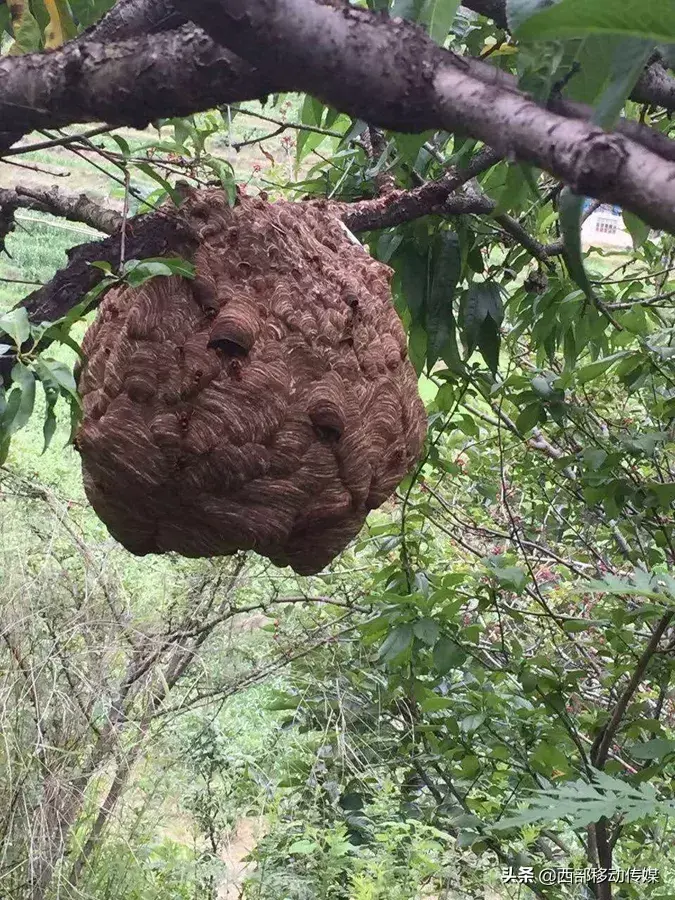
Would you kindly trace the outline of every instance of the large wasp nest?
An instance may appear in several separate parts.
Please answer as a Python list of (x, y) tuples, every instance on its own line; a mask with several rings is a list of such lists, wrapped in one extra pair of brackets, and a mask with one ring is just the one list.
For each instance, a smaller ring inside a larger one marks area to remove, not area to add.
[(372, 259), (328, 210), (311, 205), (242, 198), (233, 209), (219, 190), (193, 194), (179, 211), (199, 238), (194, 281), (177, 276), (157, 277), (136, 288), (125, 286), (109, 291), (82, 345), (87, 361), (79, 381), (85, 415), (75, 443), (81, 452), (86, 496), (113, 536), (134, 554), (176, 552), (189, 557), (209, 557), (252, 549), (303, 574), (315, 573), (331, 561), (359, 531), (368, 512), (385, 502), (419, 456), (425, 433), (425, 416), (414, 371), (406, 356), (406, 338), (390, 299), (390, 269)]

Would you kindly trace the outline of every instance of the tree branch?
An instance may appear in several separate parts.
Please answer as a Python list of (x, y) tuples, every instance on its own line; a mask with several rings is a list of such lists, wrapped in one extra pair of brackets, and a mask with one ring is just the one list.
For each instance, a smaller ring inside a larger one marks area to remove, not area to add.
[(121, 41), (133, 37), (155, 34), (179, 28), (188, 23), (185, 16), (177, 10), (170, 0), (117, 0), (116, 4), (106, 13), (100, 21), (83, 33), (77, 40), (107, 43)]
[(174, 4), (200, 24), (215, 40), (233, 48), (273, 81), (275, 72), (283, 72), (290, 89), (310, 90), (332, 105), (369, 122), (400, 131), (420, 131), (437, 126), (476, 137), (505, 155), (543, 168), (580, 193), (628, 208), (654, 227), (675, 231), (675, 165), (621, 134), (607, 134), (598, 127), (539, 107), (533, 100), (501, 85), (498, 70), (492, 69), (492, 85), (475, 74), (491, 67), (478, 66), (438, 47), (422, 30), (402, 20), (388, 20), (362, 9), (329, 6), (308, 0), (178, 0)]
[(56, 187), (48, 188), (33, 186), (17, 186), (12, 190), (0, 189), (0, 210), (12, 212), (21, 207), (48, 213), (74, 221), (85, 223), (92, 228), (105, 234), (113, 234), (121, 225), (122, 219), (120, 214), (113, 210), (100, 205), (83, 193), (78, 195)]
[[(418, 131), (433, 127), (463, 132), (484, 141), (504, 154), (543, 168), (578, 191), (630, 209), (654, 227), (675, 230), (675, 164), (662, 157), (675, 155), (671, 141), (636, 128), (633, 135), (607, 134), (593, 125), (566, 116), (586, 113), (563, 103), (562, 112), (543, 109), (514, 89), (512, 77), (480, 61), (463, 59), (438, 47), (422, 30), (402, 20), (387, 20), (361, 9), (329, 6), (307, 0), (196, 0), (177, 0), (175, 6), (198, 20), (221, 42), (232, 46), (256, 67), (215, 46), (198, 28), (190, 27), (109, 45), (77, 40), (52, 53), (0, 59), (3, 94), (0, 100), (0, 118), (11, 135), (37, 127), (91, 120), (140, 126), (159, 116), (186, 114), (226, 102), (260, 96), (273, 89), (309, 89), (333, 105), (371, 122), (402, 131)], [(654, 145), (650, 152), (635, 141)]]
[(666, 68), (658, 61), (648, 66), (642, 74), (631, 94), (631, 99), (637, 102), (663, 107), (670, 112), (675, 110), (675, 78), (667, 72)]
[(596, 768), (602, 769), (605, 763), (615, 735), (618, 730), (629, 703), (643, 678), (650, 662), (656, 652), (661, 638), (675, 615), (673, 612), (668, 612), (659, 621), (645, 649), (642, 654), (634, 671), (607, 724), (595, 740), (591, 752), (591, 761)]
[(497, 163), (501, 157), (494, 151), (487, 149), (475, 155), (466, 168), (445, 176), (434, 182), (430, 182), (412, 190), (395, 190), (375, 199), (333, 205), (336, 211), (350, 230), (357, 232), (392, 227), (429, 214), (490, 213), (494, 207), (492, 201), (472, 195), (449, 198), (460, 186)]
[(232, 53), (218, 46), (198, 28), (188, 25), (178, 30), (111, 44), (73, 41), (50, 53), (0, 58), (0, 81), (4, 87), (0, 96), (0, 120), (4, 130), (0, 135), (0, 151), (23, 134), (39, 128), (57, 127), (78, 122), (100, 121), (115, 125), (130, 125), (143, 128), (154, 119), (187, 115), (225, 103), (263, 97), (271, 90), (257, 72)]
[[(168, 0), (120, 0), (97, 25), (85, 32), (86, 39), (104, 42), (119, 41), (131, 37), (156, 33), (181, 27), (189, 20)], [(675, 80), (660, 63), (656, 62), (647, 67), (634, 88), (630, 98), (637, 102), (666, 107), (669, 111), (675, 109)], [(466, 8), (493, 20), (498, 27), (508, 31), (505, 0), (467, 0), (463, 4)]]
[[(108, 261), (115, 266), (119, 260), (122, 235), (118, 232), (103, 240), (80, 245), (69, 251), (69, 264), (57, 272), (52, 280), (26, 297), (21, 303), (28, 311), (32, 322), (53, 321), (63, 316), (82, 299), (85, 294), (101, 280), (103, 272), (90, 264), (96, 261)], [(127, 257), (143, 258), (178, 252), (193, 253), (196, 246), (195, 236), (187, 221), (169, 209), (161, 209), (156, 212), (137, 217), (134, 221), (131, 233), (126, 237)], [(5, 354), (0, 360), (0, 379), (6, 379), (13, 364), (12, 354)]]

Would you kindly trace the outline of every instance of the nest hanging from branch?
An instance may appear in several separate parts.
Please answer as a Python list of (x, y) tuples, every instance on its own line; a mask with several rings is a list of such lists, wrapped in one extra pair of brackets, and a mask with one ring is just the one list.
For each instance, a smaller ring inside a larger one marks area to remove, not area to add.
[(175, 551), (189, 557), (209, 557), (252, 549), (305, 575), (321, 570), (358, 534), (368, 512), (382, 504), (413, 466), (424, 440), (426, 421), (414, 371), (406, 356), (406, 338), (390, 299), (390, 268), (377, 262), (351, 241), (328, 207), (243, 198), (231, 209), (220, 191), (194, 192), (179, 211), (198, 241), (195, 280), (159, 276), (137, 288), (125, 286), (109, 291), (82, 345), (87, 361), (79, 381), (85, 415), (77, 436), (87, 497), (113, 536), (135, 554)]

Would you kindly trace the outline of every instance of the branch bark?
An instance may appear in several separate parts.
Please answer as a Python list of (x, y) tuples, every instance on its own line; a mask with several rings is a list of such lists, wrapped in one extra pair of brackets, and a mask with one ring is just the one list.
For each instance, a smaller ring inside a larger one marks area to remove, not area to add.
[(650, 663), (657, 650), (661, 638), (673, 619), (675, 613), (667, 612), (658, 622), (651, 637), (640, 658), (636, 667), (607, 724), (595, 740), (591, 752), (591, 761), (596, 768), (602, 769), (605, 763), (615, 735), (618, 730), (629, 703), (643, 678)]
[[(121, 216), (113, 211), (103, 210), (85, 196), (68, 195), (62, 191), (19, 188), (15, 191), (0, 191), (0, 211), (13, 211), (13, 203), (85, 221), (93, 227), (112, 232), (108, 238), (80, 245), (70, 251), (68, 264), (49, 282), (26, 297), (22, 302), (33, 322), (53, 321), (65, 315), (103, 276), (102, 271), (90, 263), (105, 260), (115, 267), (120, 257), (121, 234), (119, 230)], [(499, 159), (493, 151), (485, 150), (477, 155), (465, 170), (410, 191), (396, 191), (374, 199), (349, 204), (321, 201), (355, 233), (390, 227), (430, 214), (447, 216), (467, 214), (491, 215), (497, 204), (488, 197), (471, 191), (456, 192), (461, 185)], [(127, 258), (143, 258), (175, 253), (189, 254), (195, 249), (196, 239), (186, 220), (169, 207), (156, 212), (139, 216), (129, 221), (126, 239)], [(494, 221), (542, 262), (555, 254), (531, 237), (517, 221), (508, 215), (499, 215)], [(0, 359), (0, 375), (6, 374), (12, 359), (7, 355)]]
[[(97, 25), (85, 33), (88, 39), (103, 42), (117, 41), (145, 34), (153, 34), (181, 27), (189, 20), (170, 0), (120, 0)], [(662, 106), (669, 110), (675, 109), (675, 78), (668, 73), (664, 66), (657, 62), (647, 67), (630, 96), (636, 102)], [(508, 31), (505, 0), (465, 0), (463, 6), (494, 21), (497, 26)]]
[(229, 51), (217, 45), (198, 28), (188, 24), (179, 30), (109, 44), (76, 40), (53, 52), (0, 58), (0, 82), (4, 86), (0, 98), (0, 120), (4, 130), (0, 134), (0, 151), (29, 131), (80, 122), (101, 121), (111, 124), (141, 127), (158, 118), (187, 115), (225, 103), (264, 97), (271, 88), (253, 68)]
[(113, 234), (121, 226), (122, 218), (118, 212), (104, 207), (94, 201), (85, 194), (75, 194), (56, 187), (48, 188), (33, 186), (28, 187), (20, 185), (11, 190), (0, 189), (0, 208), (3, 214), (21, 207), (48, 213), (74, 221), (81, 222), (105, 234)]
[(437, 181), (428, 183), (412, 190), (395, 190), (375, 199), (340, 204), (336, 203), (333, 207), (350, 230), (357, 232), (392, 227), (429, 214), (444, 215), (466, 213), (490, 213), (495, 205), (486, 198), (467, 196), (450, 197), (460, 186), (497, 163), (502, 158), (494, 151), (487, 149), (475, 155), (466, 168), (445, 176)]
[[(90, 266), (93, 261), (107, 261), (115, 265), (119, 260), (121, 237), (120, 231), (103, 240), (80, 245), (69, 251), (69, 264), (55, 274), (52, 280), (25, 298), (21, 305), (26, 307), (33, 322), (52, 321), (61, 317), (80, 301), (85, 294), (101, 280), (103, 273), (97, 268)], [(133, 222), (131, 233), (126, 236), (127, 258), (145, 258), (183, 249), (188, 253), (195, 248), (195, 238), (181, 218), (164, 209), (138, 217)], [(4, 373), (6, 367), (3, 356), (0, 360), (0, 373)]]
[[(612, 134), (572, 117), (588, 113), (561, 100), (556, 110), (545, 110), (515, 90), (512, 77), (484, 63), (459, 57), (438, 47), (421, 29), (399, 19), (387, 20), (361, 9), (328, 5), (306, 0), (175, 0), (174, 6), (200, 22), (215, 39), (247, 57), (248, 65), (232, 52), (221, 49), (194, 26), (107, 45), (79, 39), (54, 52), (0, 60), (3, 94), (0, 100), (0, 118), (11, 136), (33, 128), (94, 120), (140, 126), (160, 116), (186, 114), (226, 102), (262, 96), (272, 89), (309, 89), (337, 107), (373, 123), (405, 132), (439, 127), (476, 136), (505, 154), (545, 169), (580, 192), (626, 207), (655, 227), (675, 230), (675, 163), (672, 143), (644, 128), (626, 123), (632, 135)], [(109, 31), (117, 35), (131, 28), (129, 17)], [(147, 1), (138, 5), (129, 0), (124, 9), (137, 12)], [(160, 27), (153, 18), (148, 27)]]
[(675, 231), (675, 164), (620, 134), (608, 134), (596, 126), (542, 108), (527, 97), (501, 85), (498, 70), (492, 70), (492, 85), (478, 77), (485, 69), (438, 47), (417, 27), (398, 19), (388, 20), (362, 9), (328, 6), (309, 0), (177, 0), (174, 4), (202, 26), (216, 41), (233, 48), (272, 80), (275, 72), (283, 72), (291, 89), (304, 90), (308, 87), (325, 101), (371, 123), (401, 131), (419, 131), (435, 127), (468, 134), (485, 142), (507, 157), (519, 159), (546, 170), (579, 192), (627, 208), (655, 227)]
[(120, 0), (106, 13), (100, 21), (86, 31), (78, 40), (85, 40), (97, 42), (115, 42), (134, 37), (159, 33), (180, 28), (188, 22), (185, 16), (177, 10), (170, 0)]

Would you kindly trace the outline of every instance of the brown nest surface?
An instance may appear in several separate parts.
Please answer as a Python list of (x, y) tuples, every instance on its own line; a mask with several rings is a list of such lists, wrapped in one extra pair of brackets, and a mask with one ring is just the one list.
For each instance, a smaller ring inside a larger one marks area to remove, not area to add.
[(123, 286), (108, 292), (82, 345), (87, 360), (79, 380), (85, 415), (75, 443), (81, 452), (86, 496), (113, 536), (135, 554), (175, 551), (189, 557), (209, 557), (252, 549), (303, 574), (318, 572), (336, 556), (359, 531), (368, 512), (382, 504), (413, 466), (424, 441), (426, 421), (414, 371), (407, 358), (405, 336), (389, 295), (391, 271), (353, 242), (327, 206), (242, 198), (231, 208), (220, 190), (193, 193), (179, 212), (198, 239), (194, 281), (179, 276), (157, 277), (139, 287)]

